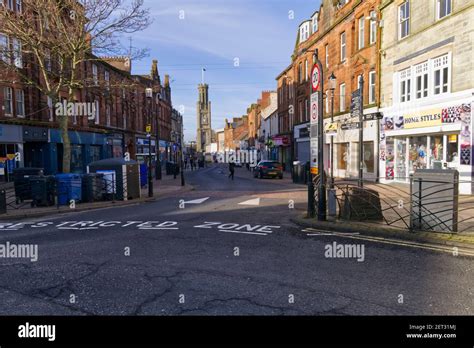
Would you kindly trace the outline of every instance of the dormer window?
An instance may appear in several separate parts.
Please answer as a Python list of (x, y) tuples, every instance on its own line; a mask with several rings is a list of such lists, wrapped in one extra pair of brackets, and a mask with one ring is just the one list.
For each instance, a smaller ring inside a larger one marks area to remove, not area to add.
[(310, 33), (310, 21), (307, 21), (300, 26), (300, 43), (303, 42), (304, 42), (309, 39)]
[(312, 32), (313, 34), (317, 32), (318, 30), (318, 15), (316, 14), (312, 19)]

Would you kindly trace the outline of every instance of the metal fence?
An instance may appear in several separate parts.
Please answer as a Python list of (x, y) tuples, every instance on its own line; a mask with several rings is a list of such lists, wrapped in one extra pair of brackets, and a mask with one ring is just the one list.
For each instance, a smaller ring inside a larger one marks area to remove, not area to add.
[[(459, 185), (472, 185), (471, 181), (460, 180), (456, 178), (446, 179), (425, 179), (421, 177), (412, 176), (403, 181), (379, 183), (381, 180), (366, 182), (360, 187), (357, 179), (336, 179), (333, 188), (329, 179), (326, 185), (328, 192), (328, 215), (332, 220), (367, 222), (395, 227), (403, 230), (457, 233), (468, 232), (474, 232), (474, 195), (463, 195), (459, 193)], [(316, 208), (318, 204), (318, 193), (319, 177), (315, 177), (313, 182)]]

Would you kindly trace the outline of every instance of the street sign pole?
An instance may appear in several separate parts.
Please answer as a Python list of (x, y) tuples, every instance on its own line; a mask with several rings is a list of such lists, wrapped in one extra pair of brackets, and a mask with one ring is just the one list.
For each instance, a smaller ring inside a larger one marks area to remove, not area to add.
[(363, 96), (364, 82), (364, 78), (362, 74), (360, 79), (359, 86), (360, 96), (359, 115), (359, 187), (363, 188), (363, 179), (364, 157), (364, 150), (363, 146), (364, 142), (363, 135), (364, 129), (363, 124), (364, 120), (363, 109)]
[[(315, 145), (317, 140), (317, 159), (313, 157), (314, 155), (314, 148), (311, 149), (311, 165), (317, 169), (317, 174), (320, 178), (318, 189), (318, 207), (317, 216), (319, 221), (326, 221), (327, 217), (326, 180), (324, 157), (325, 134), (324, 130), (323, 107), (323, 99), (324, 81), (322, 64), (318, 57), (318, 50), (315, 50), (314, 56), (315, 62), (312, 72), (311, 91), (312, 107), (311, 118), (311, 143)], [(310, 193), (314, 190), (312, 174), (308, 189), (308, 204), (312, 204), (308, 211), (310, 212), (314, 211), (314, 194), (310, 197)], [(316, 166), (314, 166), (314, 161), (317, 161)], [(315, 135), (316, 132), (317, 139), (314, 139)], [(317, 120), (314, 119), (316, 116)]]

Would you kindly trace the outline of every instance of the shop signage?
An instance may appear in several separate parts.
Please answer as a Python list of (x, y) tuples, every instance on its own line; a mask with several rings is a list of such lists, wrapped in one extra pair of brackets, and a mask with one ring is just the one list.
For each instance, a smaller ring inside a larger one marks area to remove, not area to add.
[(274, 141), (275, 146), (289, 146), (290, 144), (290, 138), (287, 136), (278, 136), (273, 138), (273, 143)]
[(427, 127), (438, 126), (442, 125), (442, 109), (430, 109), (432, 110), (421, 111), (409, 114), (403, 116), (403, 125), (402, 125), (404, 129), (410, 129)]
[(339, 125), (338, 123), (334, 122), (332, 123), (327, 123), (325, 126), (325, 131), (326, 135), (331, 136), (336, 136), (338, 131)]

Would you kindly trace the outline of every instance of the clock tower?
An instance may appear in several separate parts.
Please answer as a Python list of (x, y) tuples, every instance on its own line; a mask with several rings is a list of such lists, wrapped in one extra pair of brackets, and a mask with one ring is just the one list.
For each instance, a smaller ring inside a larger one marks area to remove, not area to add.
[(198, 88), (199, 94), (199, 99), (197, 105), (197, 152), (206, 152), (206, 146), (212, 144), (212, 136), (211, 113), (211, 103), (209, 100), (209, 86), (206, 84), (199, 84)]

